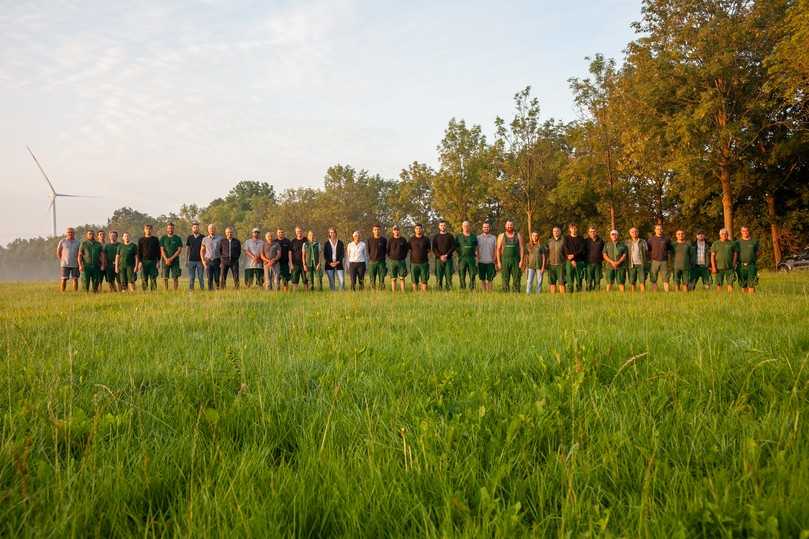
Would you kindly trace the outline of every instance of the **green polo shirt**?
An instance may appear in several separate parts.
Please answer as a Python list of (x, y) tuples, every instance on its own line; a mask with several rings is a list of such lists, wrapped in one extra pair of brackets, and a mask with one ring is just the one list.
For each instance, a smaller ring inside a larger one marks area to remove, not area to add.
[(108, 268), (112, 268), (116, 254), (120, 245), (119, 241), (114, 243), (108, 243), (103, 246)]
[(737, 240), (737, 250), (739, 254), (739, 261), (746, 264), (752, 263), (756, 263), (759, 251), (759, 241), (751, 238), (746, 240), (742, 239)]
[(134, 267), (136, 262), (137, 244), (131, 242), (127, 244), (121, 243), (118, 244), (117, 256), (120, 256), (119, 267)]
[(711, 247), (711, 252), (716, 254), (716, 267), (718, 271), (723, 271), (733, 269), (733, 256), (737, 249), (736, 243), (730, 240), (724, 241), (719, 240), (714, 242)]
[(676, 242), (673, 243), (674, 255), (674, 270), (685, 270), (690, 269), (692, 262), (692, 255), (691, 244), (686, 241), (682, 243)]
[[(616, 261), (621, 258), (622, 255), (627, 255), (627, 248), (624, 242), (617, 242), (607, 241), (604, 245), (604, 252), (611, 260)], [(622, 262), (618, 264), (618, 267), (624, 267), (626, 264), (626, 256)]]
[(165, 257), (168, 258), (172, 257), (182, 246), (183, 242), (179, 235), (175, 234), (171, 236), (167, 235), (163, 235), (160, 239), (160, 246), (163, 248)]
[(100, 267), (101, 255), (103, 247), (98, 241), (85, 239), (81, 243), (79, 249), (79, 257), (85, 266), (90, 267)]

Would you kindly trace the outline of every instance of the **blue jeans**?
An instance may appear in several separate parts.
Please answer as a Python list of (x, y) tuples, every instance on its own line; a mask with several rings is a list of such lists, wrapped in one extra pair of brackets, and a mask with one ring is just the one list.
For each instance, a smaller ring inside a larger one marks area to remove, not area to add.
[(339, 284), (339, 289), (342, 290), (344, 289), (344, 270), (340, 269), (326, 269), (326, 272), (329, 283), (330, 290), (335, 290), (335, 276)]
[(208, 290), (213, 291), (219, 288), (220, 284), (220, 260), (219, 258), (208, 261), (207, 266), (207, 270)]
[(202, 262), (198, 261), (188, 261), (189, 283), (189, 289), (194, 291), (195, 282), (195, 278), (197, 278), (199, 283), (199, 288), (204, 290), (204, 275)]
[(537, 282), (536, 293), (540, 293), (541, 291), (543, 279), (543, 272), (539, 270), (531, 269), (529, 268), (527, 271), (527, 278), (526, 293), (531, 294), (533, 282), (534, 283), (535, 278)]

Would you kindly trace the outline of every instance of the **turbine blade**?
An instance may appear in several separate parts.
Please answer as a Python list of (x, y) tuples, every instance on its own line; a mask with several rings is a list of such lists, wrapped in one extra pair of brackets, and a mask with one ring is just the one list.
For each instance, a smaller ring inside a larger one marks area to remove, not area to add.
[(30, 148), (30, 147), (26, 146), (26, 147), (49, 186), (53, 194), (56, 195), (55, 189), (48, 177), (43, 168)]
[(84, 198), (101, 198), (97, 196), (87, 195), (78, 195), (70, 194), (54, 193), (54, 197), (63, 197)]

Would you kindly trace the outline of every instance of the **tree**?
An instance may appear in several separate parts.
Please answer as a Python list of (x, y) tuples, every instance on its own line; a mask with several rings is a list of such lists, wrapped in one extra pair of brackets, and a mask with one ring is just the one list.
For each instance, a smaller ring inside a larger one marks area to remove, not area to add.
[(429, 231), (432, 223), (436, 218), (433, 208), (433, 185), (436, 173), (429, 165), (415, 161), (400, 172), (399, 181), (394, 183), (388, 193), (386, 203), (390, 213), (389, 217), (392, 223), (412, 229), (416, 224), (423, 224)]

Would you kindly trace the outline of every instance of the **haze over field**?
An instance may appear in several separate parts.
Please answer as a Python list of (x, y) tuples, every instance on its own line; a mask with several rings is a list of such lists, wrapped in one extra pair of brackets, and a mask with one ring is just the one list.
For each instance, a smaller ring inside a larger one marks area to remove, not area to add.
[(629, 23), (639, 17), (639, 2), (628, 0), (600, 2), (508, 2), (492, 10), (489, 2), (431, 2), (393, 3), (311, 0), (295, 2), (140, 3), (123, 11), (115, 3), (87, 2), (80, 5), (45, 2), (8, 2), (0, 15), (0, 134), (0, 198), (13, 201), (0, 216), (0, 245), (16, 238), (50, 234), (47, 189), (24, 147), (30, 143), (60, 191), (101, 196), (98, 200), (59, 200), (59, 225), (105, 222), (115, 207), (130, 206), (157, 216), (178, 209), (183, 202), (203, 204), (227, 192), (238, 179), (258, 179), (272, 182), (278, 191), (295, 186), (320, 186), (326, 168), (340, 161), (394, 178), (411, 160), (436, 163), (436, 146), (450, 117), (464, 118), (489, 130), (496, 115), (509, 112), (513, 93), (529, 83), (541, 101), (544, 116), (573, 120), (576, 114), (567, 79), (587, 72), (586, 56), (599, 52), (620, 58), (623, 47), (633, 36)]

